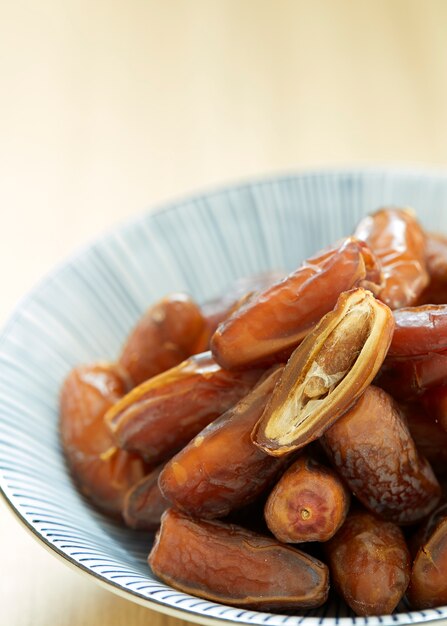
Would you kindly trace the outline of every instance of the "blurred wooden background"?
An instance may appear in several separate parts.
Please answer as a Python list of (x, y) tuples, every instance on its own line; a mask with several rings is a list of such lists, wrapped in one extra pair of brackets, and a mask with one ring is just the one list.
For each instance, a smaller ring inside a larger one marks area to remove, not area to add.
[[(4, 321), (19, 297), (61, 258), (103, 230), (146, 207), (207, 186), (252, 176), (304, 167), (374, 163), (447, 165), (447, 2), (443, 0), (76, 0), (18, 0), (2, 5), (0, 25), (0, 276), (1, 283), (0, 322)], [(173, 626), (181, 622), (155, 614), (106, 592), (59, 563), (27, 535), (0, 504), (0, 549), (2, 568), (0, 583), (1, 622), (13, 626), (59, 626), (136, 625)]]

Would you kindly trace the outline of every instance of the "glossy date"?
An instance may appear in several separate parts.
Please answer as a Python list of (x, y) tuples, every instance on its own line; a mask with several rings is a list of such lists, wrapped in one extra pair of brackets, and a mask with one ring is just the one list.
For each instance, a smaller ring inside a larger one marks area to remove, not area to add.
[(420, 304), (447, 304), (447, 237), (438, 233), (426, 233), (426, 262), (430, 280), (428, 286), (422, 293), (418, 302)]
[(159, 466), (145, 476), (129, 490), (125, 497), (123, 509), (123, 517), (126, 525), (132, 528), (152, 531), (157, 529), (160, 524), (161, 517), (165, 510), (169, 507), (169, 503), (164, 497), (159, 488), (158, 483), (158, 478), (164, 466)]
[(418, 397), (426, 391), (443, 385), (447, 379), (447, 349), (439, 352), (432, 352), (417, 357), (395, 358), (390, 357), (386, 358), (380, 371), (376, 379), (377, 384), (383, 388), (399, 400), (408, 401), (409, 399)]
[[(440, 429), (447, 435), (447, 386), (439, 386), (428, 390), (422, 395), (421, 400), (422, 404), (432, 420), (438, 424)], [(446, 459), (447, 457), (447, 445), (446, 447)]]
[(104, 415), (127, 391), (130, 384), (123, 369), (113, 364), (104, 363), (74, 368), (65, 380), (60, 394), (60, 431), (63, 448), (73, 476), (81, 491), (97, 506), (105, 512), (115, 515), (121, 514), (125, 494), (147, 471), (140, 457), (117, 448), (104, 422)]
[(210, 353), (204, 353), (192, 357), (175, 367), (141, 384), (130, 392), (108, 411), (105, 419), (112, 435), (118, 446), (126, 450), (140, 453), (150, 464), (158, 464), (169, 458), (186, 444), (207, 425), (246, 395), (257, 381), (262, 373), (260, 370), (237, 372), (231, 372), (224, 370), (215, 362)]
[(424, 457), (418, 452), (404, 419), (395, 401), (384, 391), (378, 387), (370, 386), (356, 404), (339, 419), (324, 435), (323, 444), (333, 463), (356, 497), (370, 510), (387, 520), (400, 524), (410, 524), (420, 521), (434, 509), (440, 498), (441, 492), (439, 484), (430, 466)]
[(343, 523), (348, 512), (350, 501), (350, 495), (338, 476), (334, 471), (315, 461), (307, 455), (303, 455), (290, 467), (280, 479), (269, 496), (264, 509), (265, 519), (270, 530), (279, 541), (286, 543), (296, 543), (318, 541), (322, 542), (330, 539), (339, 529)]
[(422, 306), (404, 308), (394, 311), (395, 328), (391, 344), (387, 356), (393, 358), (402, 357), (414, 357), (447, 350), (447, 305), (426, 305)]
[(355, 237), (366, 242), (370, 248), (380, 261), (383, 273), (384, 285), (378, 297), (392, 309), (415, 305), (429, 281), (425, 258), (426, 240), (424, 231), (411, 211), (398, 208), (382, 208), (364, 219), (359, 223), (354, 233)]
[(284, 465), (282, 460), (274, 459), (258, 448), (251, 442), (251, 431), (261, 414), (271, 393), (281, 374), (282, 368), (276, 366), (251, 392), (232, 408), (198, 434), (189, 444), (167, 463), (159, 479), (160, 488), (165, 496), (175, 507), (196, 517), (209, 518), (224, 517), (234, 510), (251, 502), (259, 496), (273, 480)]
[(352, 610), (359, 616), (387, 615), (392, 613), (405, 593), (410, 579), (411, 564), (410, 555), (402, 532), (397, 525), (384, 521), (369, 513), (359, 511), (350, 514), (340, 531), (325, 546), (332, 578), (336, 587)]
[(304, 446), (322, 435), (348, 407), (352, 405), (376, 375), (386, 355), (392, 336), (394, 325), (393, 315), (388, 307), (374, 298), (371, 292), (358, 288), (341, 294), (333, 311), (325, 315), (317, 326), (294, 352), (288, 362), (281, 378), (253, 434), (254, 443), (270, 454), (280, 456)]
[(411, 606), (417, 609), (427, 609), (447, 604), (447, 516), (442, 516), (433, 530), (423, 542), (416, 555), (413, 565), (408, 595)]
[(381, 272), (376, 260), (364, 243), (348, 237), (332, 248), (323, 251), (304, 262), (302, 266), (283, 280), (257, 294), (241, 307), (218, 328), (211, 341), (211, 348), (217, 362), (227, 369), (251, 367), (255, 364), (268, 365), (285, 359), (317, 323), (321, 317), (333, 308), (340, 293), (360, 284), (364, 284), (367, 288), (374, 289), (381, 283)]
[(429, 462), (438, 477), (447, 476), (447, 433), (436, 419), (434, 412), (424, 407), (423, 401), (421, 404), (413, 402), (403, 406), (403, 411), (412, 437), (419, 451)]
[(302, 552), (271, 539), (234, 525), (211, 521), (195, 520), (170, 509), (163, 516), (161, 526), (148, 560), (153, 572), (164, 582), (181, 591), (217, 602), (254, 609), (284, 610), (317, 607), (324, 603), (328, 595), (329, 583), (327, 567), (319, 561)]
[(191, 355), (201, 350), (202, 343), (206, 340), (206, 321), (202, 314), (198, 305), (186, 294), (176, 293), (163, 298), (149, 309), (138, 322), (126, 341), (119, 362), (129, 373), (135, 386), (179, 364)]
[(259, 292), (282, 280), (285, 276), (284, 272), (271, 270), (251, 275), (234, 281), (220, 297), (208, 301), (203, 304), (201, 309), (206, 321), (210, 339), (219, 325), (223, 322), (242, 305)]

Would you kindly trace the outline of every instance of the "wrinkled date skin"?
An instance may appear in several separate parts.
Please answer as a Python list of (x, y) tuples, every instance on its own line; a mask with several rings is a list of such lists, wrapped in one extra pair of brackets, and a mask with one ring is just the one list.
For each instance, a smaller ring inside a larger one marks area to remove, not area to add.
[(60, 399), (60, 431), (64, 451), (73, 476), (80, 489), (94, 504), (105, 512), (115, 516), (121, 514), (125, 494), (147, 471), (141, 458), (136, 455), (117, 449), (104, 421), (105, 412), (118, 401), (128, 391), (129, 383), (123, 369), (113, 364), (100, 363), (73, 369), (66, 379), (62, 387)]
[(421, 520), (433, 510), (439, 501), (441, 492), (439, 484), (428, 462), (419, 453), (396, 403), (386, 392), (376, 387), (370, 386), (354, 406), (340, 418), (336, 424), (326, 432), (323, 438), (323, 444), (333, 463), (354, 494), (368, 509), (389, 521), (399, 524), (411, 524)]
[(272, 270), (255, 274), (236, 280), (226, 291), (222, 296), (209, 301), (203, 304), (201, 308), (203, 314), (206, 320), (209, 331), (209, 338), (213, 335), (219, 325), (224, 321), (241, 306), (258, 292), (266, 289), (275, 283), (281, 281), (285, 276), (284, 272)]
[(348, 407), (352, 405), (376, 375), (386, 355), (394, 329), (394, 321), (392, 313), (388, 307), (374, 298), (371, 292), (358, 288), (341, 294), (333, 311), (326, 315), (295, 351), (287, 363), (282, 376), (253, 434), (253, 439), (263, 450), (275, 456), (280, 456), (304, 446), (322, 435)]
[(153, 572), (166, 583), (186, 593), (230, 605), (263, 610), (284, 610), (317, 607), (326, 602), (329, 586), (328, 570), (324, 564), (304, 553), (271, 539), (234, 525), (211, 521), (195, 520), (170, 509), (163, 516), (161, 526), (148, 560)]
[(416, 304), (422, 292), (428, 284), (429, 280), (425, 257), (426, 240), (424, 230), (409, 210), (395, 208), (383, 208), (362, 220), (358, 225), (353, 236), (365, 241), (381, 263), (385, 284), (379, 295), (380, 299), (392, 309), (396, 309)]
[(441, 352), (447, 350), (447, 305), (426, 305), (422, 306), (403, 308), (394, 312), (395, 324), (395, 329), (393, 337), (387, 356), (393, 358), (400, 357), (412, 357), (424, 355), (433, 352)]
[(354, 512), (349, 515), (344, 525), (334, 538), (325, 545), (332, 579), (341, 594), (347, 603), (357, 615), (364, 616), (391, 614), (403, 596), (410, 580), (411, 563), (410, 556), (402, 531), (397, 525), (381, 520), (367, 512)]
[(130, 489), (125, 498), (123, 510), (123, 517), (126, 524), (130, 528), (153, 531), (159, 527), (162, 514), (169, 507), (169, 503), (164, 497), (159, 488), (158, 483), (158, 479), (163, 467), (162, 465), (153, 470), (151, 473), (144, 477)]
[(108, 411), (105, 419), (116, 442), (123, 449), (140, 453), (150, 464), (158, 464), (169, 458), (186, 444), (208, 424), (232, 406), (247, 394), (260, 377), (262, 371), (228, 372), (217, 365), (210, 353), (204, 353), (190, 358), (178, 366), (143, 383), (134, 389)]
[(206, 332), (206, 321), (197, 305), (188, 295), (177, 293), (164, 298), (151, 307), (139, 321), (127, 339), (119, 360), (120, 364), (128, 371), (135, 386), (179, 364), (193, 354), (201, 350)]
[(447, 517), (443, 516), (440, 520), (433, 531), (422, 544), (414, 560), (408, 596), (411, 606), (416, 609), (427, 609), (447, 604)]
[(255, 364), (269, 365), (287, 358), (299, 343), (325, 314), (333, 308), (340, 293), (362, 283), (369, 288), (374, 289), (381, 283), (381, 274), (375, 258), (364, 244), (352, 238), (347, 238), (333, 248), (327, 249), (304, 262), (302, 266), (283, 280), (257, 294), (241, 307), (218, 328), (211, 341), (211, 348), (217, 362), (228, 369), (249, 367)]
[(401, 400), (406, 401), (411, 398), (415, 398), (423, 393), (427, 390), (442, 385), (447, 379), (447, 349), (439, 352), (431, 352), (425, 355), (419, 357), (395, 358), (387, 357), (376, 379), (377, 384), (382, 387), (395, 397)]
[(198, 435), (166, 465), (160, 476), (159, 485), (166, 498), (177, 508), (197, 517), (208, 518), (224, 517), (237, 508), (244, 506), (258, 497), (269, 485), (284, 465), (282, 460), (274, 459), (256, 447), (251, 440), (251, 431), (260, 416), (273, 389), (281, 374), (282, 368), (278, 367), (235, 406), (207, 427)]
[(426, 409), (415, 402), (402, 407), (412, 437), (419, 451), (429, 462), (437, 476), (447, 476), (447, 433), (434, 418), (434, 413)]
[(266, 503), (264, 512), (266, 521), (270, 530), (279, 541), (286, 543), (296, 543), (317, 541), (321, 542), (329, 540), (339, 529), (343, 523), (348, 512), (350, 501), (350, 496), (337, 474), (332, 470), (304, 455), (297, 460), (286, 472), (281, 478), (271, 493)]

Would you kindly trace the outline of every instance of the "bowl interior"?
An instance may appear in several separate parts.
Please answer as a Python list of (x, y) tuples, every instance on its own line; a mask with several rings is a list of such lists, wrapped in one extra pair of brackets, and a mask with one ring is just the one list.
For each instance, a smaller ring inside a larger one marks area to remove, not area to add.
[[(207, 623), (223, 620), (254, 624), (351, 624), (359, 622), (339, 601), (299, 616), (284, 616), (232, 608), (180, 593), (156, 580), (145, 561), (152, 541), (151, 535), (122, 528), (98, 513), (77, 493), (66, 470), (58, 438), (58, 393), (62, 380), (73, 366), (101, 359), (115, 359), (130, 328), (150, 303), (172, 290), (186, 290), (201, 302), (220, 294), (233, 279), (271, 268), (291, 270), (311, 253), (351, 232), (359, 217), (383, 204), (414, 205), (425, 227), (447, 232), (447, 176), (434, 172), (364, 170), (360, 171), (320, 172), (288, 176), (231, 187), (185, 200), (144, 215), (112, 231), (62, 264), (20, 303), (0, 338), (0, 486), (11, 507), (36, 536), (63, 557), (112, 588), (154, 608), (174, 612), (184, 618)], [(419, 622), (447, 617), (447, 609), (407, 613), (404, 605), (395, 615), (360, 620), (372, 624)]]

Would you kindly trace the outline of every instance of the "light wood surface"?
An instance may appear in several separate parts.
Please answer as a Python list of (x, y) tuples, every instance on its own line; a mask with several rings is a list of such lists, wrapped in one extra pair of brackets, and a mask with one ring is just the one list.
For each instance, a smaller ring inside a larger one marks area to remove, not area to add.
[[(204, 187), (255, 175), (312, 166), (372, 163), (414, 163), (447, 165), (447, 2), (443, 0), (94, 0), (18, 0), (2, 4), (0, 27), (0, 321), (4, 321), (21, 295), (59, 260), (103, 230), (147, 207)], [(0, 624), (7, 626), (140, 626), (179, 626), (180, 621), (159, 615), (115, 596), (73, 572), (42, 549), (0, 503)]]

